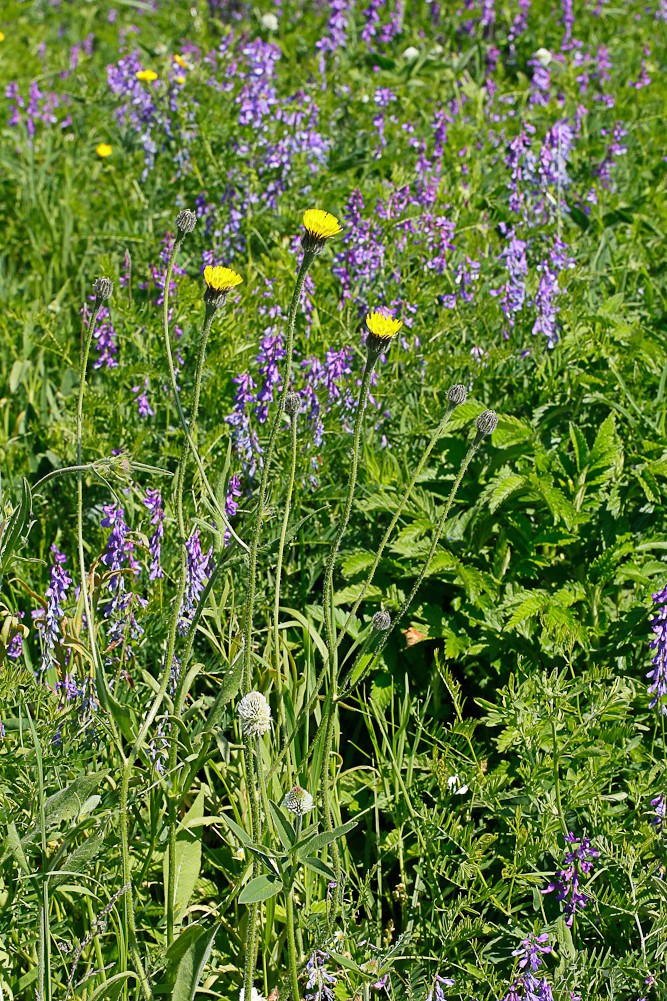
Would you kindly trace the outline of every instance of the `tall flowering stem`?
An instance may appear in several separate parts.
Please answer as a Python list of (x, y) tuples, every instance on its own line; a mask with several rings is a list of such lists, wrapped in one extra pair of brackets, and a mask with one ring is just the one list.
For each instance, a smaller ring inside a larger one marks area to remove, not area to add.
[[(329, 832), (334, 830), (331, 796), (332, 789), (330, 759), (335, 727), (337, 686), (337, 651), (333, 601), (333, 574), (340, 545), (350, 517), (356, 484), (362, 428), (374, 366), (378, 356), (375, 352), (368, 351), (356, 411), (351, 462), (347, 494), (342, 516), (332, 546), (326, 566), (323, 593), (324, 615), (329, 673), (329, 693), (324, 724), (325, 728), (324, 749), (321, 778), (325, 827)], [(340, 853), (337, 842), (333, 841), (331, 845), (332, 858), (336, 877), (336, 900), (342, 899), (342, 875)]]
[(383, 632), (373, 656), (361, 675), (355, 679), (355, 674), (360, 658), (356, 659), (347, 676), (342, 688), (344, 694), (352, 687), (352, 682), (358, 684), (364, 676), (374, 669), (385, 646), (394, 629), (409, 609), (425, 577), (438, 546), (448, 518), (452, 505), (469, 464), (486, 436), (491, 435), (497, 424), (497, 415), (492, 411), (485, 411), (478, 418), (476, 424), (476, 435), (461, 464), (443, 511), (435, 530), (430, 547), (419, 574), (409, 594), (402, 604), (389, 629)]
[(290, 419), (290, 467), (288, 487), (278, 549), (275, 580), (274, 614), (273, 629), (276, 684), (278, 700), (278, 715), (281, 732), (281, 740), (284, 746), (287, 741), (287, 724), (285, 712), (281, 662), (279, 623), (280, 597), (285, 544), (291, 509), (296, 470), (298, 435), (298, 413), (300, 406), (300, 400), (297, 394), (291, 392), (286, 399), (285, 407)]
[(242, 692), (247, 693), (252, 687), (251, 647), (256, 583), (257, 559), (271, 463), (274, 454), (279, 424), (289, 389), (289, 385), (294, 343), (294, 332), (297, 312), (307, 272), (315, 256), (315, 252), (306, 249), (299, 268), (289, 309), (287, 328), (287, 340), (285, 348), (285, 376), (277, 408), (272, 421), (260, 479), (257, 508), (248, 557), (248, 569), (246, 599), (244, 618), (244, 641), (242, 675)]

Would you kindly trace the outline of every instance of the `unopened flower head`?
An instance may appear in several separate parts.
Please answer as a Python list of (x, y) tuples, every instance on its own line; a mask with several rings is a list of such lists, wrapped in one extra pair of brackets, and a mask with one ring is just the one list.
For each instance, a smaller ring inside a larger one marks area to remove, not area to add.
[(224, 305), (229, 291), (243, 282), (243, 278), (235, 271), (227, 267), (207, 265), (204, 270), (204, 281), (206, 285), (204, 300), (208, 307), (216, 309)]
[(237, 714), (241, 722), (242, 733), (246, 736), (260, 736), (271, 729), (272, 723), (270, 707), (264, 694), (257, 691), (252, 691), (241, 699), (237, 707)]
[(367, 341), (367, 346), (370, 351), (378, 354), (386, 350), (394, 337), (403, 325), (401, 321), (388, 316), (379, 311), (373, 311), (366, 316), (366, 323), (369, 333)]
[(153, 82), (158, 78), (158, 74), (154, 71), (149, 69), (143, 69), (136, 72), (136, 78), (142, 82)]
[(302, 241), (304, 251), (317, 254), (321, 252), (325, 245), (327, 240), (341, 232), (341, 228), (337, 218), (329, 212), (317, 209), (309, 209), (304, 213), (303, 224), (306, 231)]
[(94, 281), (92, 289), (97, 300), (101, 301), (105, 301), (112, 295), (113, 289), (113, 282), (107, 277), (99, 277)]
[(297, 815), (302, 816), (312, 810), (314, 804), (312, 795), (308, 791), (295, 784), (284, 797), (283, 804), (288, 811)]
[(498, 417), (496, 413), (490, 409), (480, 414), (476, 421), (476, 428), (479, 433), (486, 436), (491, 435), (496, 429), (498, 422)]
[(452, 407), (456, 407), (465, 403), (467, 396), (467, 388), (463, 385), (457, 384), (450, 387), (447, 394), (447, 398)]
[(286, 397), (284, 406), (285, 412), (291, 416), (297, 414), (301, 408), (301, 400), (298, 394), (294, 392), (289, 392)]
[(378, 632), (386, 632), (391, 626), (391, 617), (388, 611), (380, 610), (373, 614), (371, 622), (373, 629)]
[(196, 214), (192, 211), (188, 209), (185, 209), (180, 212), (176, 218), (176, 226), (183, 235), (191, 233), (194, 230), (197, 220)]

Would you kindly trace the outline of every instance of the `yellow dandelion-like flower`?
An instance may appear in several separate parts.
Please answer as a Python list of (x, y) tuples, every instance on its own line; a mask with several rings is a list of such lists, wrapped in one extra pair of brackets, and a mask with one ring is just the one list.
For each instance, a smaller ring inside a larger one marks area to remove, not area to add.
[(366, 324), (368, 329), (373, 336), (387, 342), (392, 339), (403, 325), (402, 321), (386, 316), (378, 311), (373, 311), (366, 316)]
[(186, 59), (182, 56), (176, 53), (173, 57), (174, 62), (179, 66), (184, 69), (188, 69), (189, 65)]
[(303, 222), (304, 227), (309, 235), (319, 240), (326, 240), (336, 235), (341, 232), (341, 228), (337, 219), (334, 215), (325, 211), (317, 209), (309, 209), (304, 213)]
[(158, 74), (154, 71), (149, 69), (143, 69), (135, 73), (137, 79), (143, 82), (153, 82), (158, 78)]
[(209, 266), (204, 269), (204, 280), (208, 288), (218, 293), (228, 292), (243, 282), (243, 278), (234, 270), (223, 266)]
[(174, 78), (177, 83), (183, 85), (181, 84), (185, 84), (186, 80), (185, 76), (179, 75)]
[(113, 153), (112, 146), (106, 143), (100, 143), (96, 148), (96, 153), (99, 157), (103, 158), (107, 158)]
[(4, 33), (0, 31), (0, 42), (2, 42), (4, 41), (6, 36), (5, 35)]

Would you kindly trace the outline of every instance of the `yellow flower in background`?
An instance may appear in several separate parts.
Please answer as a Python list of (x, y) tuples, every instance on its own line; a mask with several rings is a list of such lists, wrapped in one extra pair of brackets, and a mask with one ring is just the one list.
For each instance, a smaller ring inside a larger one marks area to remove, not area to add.
[(180, 84), (184, 84), (186, 82), (186, 78), (183, 76), (178, 75), (174, 78), (176, 82)]
[(0, 42), (2, 42), (4, 41), (6, 36), (5, 35), (4, 33), (0, 31)]
[(205, 268), (203, 277), (208, 288), (214, 292), (220, 294), (228, 292), (233, 288), (244, 282), (243, 279), (235, 270), (222, 266), (209, 266)]
[(319, 209), (309, 209), (304, 213), (303, 224), (308, 234), (318, 240), (326, 240), (336, 235), (342, 231), (338, 221), (336, 217), (330, 213)]
[(143, 82), (152, 82), (158, 78), (158, 75), (155, 71), (148, 69), (136, 71), (136, 78)]
[(99, 157), (105, 158), (109, 157), (112, 153), (112, 146), (106, 143), (100, 143), (96, 148), (96, 152)]
[(175, 63), (179, 66), (184, 69), (190, 69), (189, 65), (187, 61), (183, 56), (177, 54), (173, 56), (173, 58)]
[(366, 325), (371, 334), (375, 337), (383, 341), (389, 342), (403, 325), (402, 321), (386, 316), (378, 311), (373, 311), (366, 316)]

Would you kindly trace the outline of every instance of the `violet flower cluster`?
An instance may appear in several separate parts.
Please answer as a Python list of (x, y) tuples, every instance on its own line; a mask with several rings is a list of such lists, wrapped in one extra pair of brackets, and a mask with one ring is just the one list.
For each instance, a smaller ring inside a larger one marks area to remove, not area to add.
[(552, 948), (548, 943), (548, 935), (544, 933), (538, 936), (531, 935), (522, 941), (519, 947), (513, 951), (511, 955), (518, 957), (520, 974), (514, 981), (502, 1001), (553, 1001), (553, 994), (551, 986), (546, 978), (536, 975), (543, 962), (543, 956), (552, 952)]
[(111, 598), (104, 607), (104, 616), (108, 623), (107, 633), (109, 644), (109, 650), (117, 650), (123, 660), (131, 659), (133, 655), (131, 643), (143, 634), (143, 630), (137, 621), (134, 609), (136, 604), (145, 607), (147, 603), (145, 599), (134, 593), (127, 585), (128, 576), (137, 576), (140, 572), (140, 565), (134, 555), (134, 544), (128, 536), (129, 532), (123, 507), (116, 503), (103, 507), (104, 515), (101, 525), (110, 529), (105, 550), (100, 560), (111, 571), (106, 588)]
[(186, 543), (187, 558), (185, 591), (179, 614), (178, 629), (181, 636), (187, 633), (194, 616), (201, 595), (213, 571), (213, 550), (211, 546), (205, 555), (202, 551), (198, 528), (194, 529)]
[(161, 546), (164, 535), (164, 519), (165, 515), (161, 493), (156, 489), (147, 489), (143, 502), (150, 515), (150, 523), (155, 527), (149, 539), (148, 543), (151, 560), (149, 571), (149, 577), (150, 581), (165, 577), (161, 564)]
[(582, 876), (589, 876), (593, 867), (593, 860), (599, 856), (599, 852), (591, 846), (590, 838), (584, 837), (579, 839), (570, 831), (565, 838), (566, 842), (576, 847), (564, 855), (563, 868), (559, 870), (554, 879), (542, 893), (546, 894), (555, 891), (557, 900), (562, 901), (568, 927), (572, 926), (576, 910), (584, 908), (590, 897), (580, 889), (580, 885)]
[(658, 707), (659, 712), (667, 716), (667, 705), (666, 701), (667, 691), (667, 584), (663, 589), (653, 594), (653, 600), (657, 608), (657, 613), (650, 623), (654, 638), (649, 645), (654, 652), (653, 661), (653, 668), (646, 675), (650, 682), (646, 693), (652, 697), (648, 708)]
[(62, 634), (61, 621), (64, 615), (63, 605), (66, 599), (72, 580), (64, 566), (65, 558), (58, 554), (62, 558), (55, 561), (50, 570), (50, 583), (45, 593), (47, 600), (47, 604), (43, 619), (43, 651), (40, 671), (43, 675), (55, 663), (55, 651), (60, 642)]
[(305, 997), (306, 1001), (335, 1001), (334, 991), (337, 981), (336, 976), (326, 970), (325, 963), (329, 956), (327, 952), (317, 950), (311, 954), (307, 963), (308, 981), (307, 979)]

